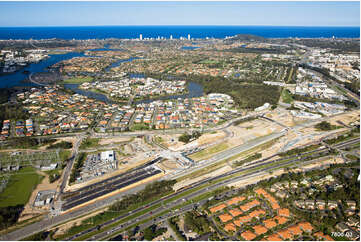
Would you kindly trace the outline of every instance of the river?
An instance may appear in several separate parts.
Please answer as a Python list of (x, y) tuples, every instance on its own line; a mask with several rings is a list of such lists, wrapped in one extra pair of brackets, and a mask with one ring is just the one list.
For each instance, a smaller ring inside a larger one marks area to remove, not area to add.
[(36, 86), (38, 85), (28, 82), (21, 82), (24, 80), (28, 78), (29, 74), (25, 74), (24, 71), (27, 71), (34, 74), (40, 72), (48, 72), (48, 67), (49, 67), (61, 61), (70, 59), (74, 57), (82, 57), (86, 56), (82, 53), (72, 52), (68, 52), (70, 53), (63, 54), (59, 54), (49, 55), (49, 58), (48, 58), (36, 63), (32, 63), (21, 69), (13, 73), (5, 74), (0, 76), (0, 88), (10, 88), (16, 86)]
[[(25, 67), (15, 72), (0, 76), (0, 88), (10, 88), (16, 86), (32, 86), (36, 87), (37, 85), (33, 83), (29, 82), (22, 82), (27, 79), (30, 73), (34, 74), (41, 72), (47, 72), (50, 70), (47, 68), (61, 61), (70, 59), (74, 57), (92, 57), (83, 54), (85, 53), (71, 52), (64, 54), (57, 54), (49, 55), (49, 57), (41, 61), (36, 63), (32, 63)], [(188, 82), (187, 87), (188, 94), (164, 96), (152, 99), (148, 99), (135, 102), (136, 104), (141, 103), (149, 103), (156, 100), (174, 99), (183, 98), (181, 99), (188, 98), (199, 97), (203, 95), (203, 87), (196, 83), (192, 82)], [(64, 84), (65, 88), (69, 89), (79, 94), (102, 101), (109, 103), (113, 102), (109, 99), (108, 99), (106, 95), (89, 91), (83, 90), (78, 88), (79, 84)], [(106, 72), (110, 71), (110, 69), (120, 65), (121, 63), (128, 62), (139, 58), (135, 57), (130, 57), (132, 58), (119, 60), (113, 63), (105, 69)], [(141, 78), (145, 76), (141, 74), (130, 74), (130, 78)], [(103, 50), (105, 51), (109, 50), (113, 50), (106, 47), (103, 49), (94, 49), (89, 51)], [(26, 70), (29, 74), (24, 73)]]

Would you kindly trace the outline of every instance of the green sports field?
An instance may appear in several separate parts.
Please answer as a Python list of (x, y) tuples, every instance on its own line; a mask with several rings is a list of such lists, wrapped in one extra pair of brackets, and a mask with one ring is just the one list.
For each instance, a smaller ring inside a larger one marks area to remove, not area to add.
[(6, 187), (3, 192), (0, 193), (0, 207), (3, 207), (19, 205), (25, 205), (28, 201), (30, 197), (32, 192), (41, 181), (44, 177), (36, 173), (35, 169), (31, 167), (26, 167), (21, 169), (17, 172), (11, 175)]

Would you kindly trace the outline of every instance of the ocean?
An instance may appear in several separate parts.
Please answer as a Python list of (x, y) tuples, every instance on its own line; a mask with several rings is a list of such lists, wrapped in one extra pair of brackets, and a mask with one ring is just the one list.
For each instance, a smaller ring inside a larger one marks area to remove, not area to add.
[(333, 37), (338, 38), (360, 38), (360, 27), (306, 27), (284, 26), (87, 26), (85, 27), (0, 27), (0, 39), (48, 39), (52, 38), (67, 39), (95, 39), (118, 38), (128, 39), (129, 38), (138, 38), (141, 33), (144, 38), (157, 38), (158, 36), (168, 38), (172, 35), (174, 38), (187, 37), (189, 33), (192, 38), (207, 38), (205, 37), (223, 38), (227, 36), (233, 36), (237, 34), (250, 34), (270, 38), (329, 38)]

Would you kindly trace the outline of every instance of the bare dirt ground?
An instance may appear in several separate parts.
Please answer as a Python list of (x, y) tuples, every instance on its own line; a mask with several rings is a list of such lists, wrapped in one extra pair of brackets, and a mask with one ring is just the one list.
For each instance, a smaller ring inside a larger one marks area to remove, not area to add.
[(211, 143), (223, 138), (226, 136), (225, 132), (221, 131), (217, 131), (214, 133), (207, 133), (200, 136), (197, 140), (199, 145), (201, 145)]
[(292, 127), (296, 125), (296, 123), (291, 114), (290, 111), (283, 108), (278, 108), (269, 113), (268, 112), (265, 116), (274, 120), (289, 127)]
[(177, 162), (170, 160), (167, 159), (158, 163), (157, 164), (158, 166), (166, 172), (170, 172), (176, 169), (181, 167)]
[(39, 191), (50, 190), (56, 190), (56, 189), (60, 182), (60, 179), (59, 179), (53, 183), (50, 183), (47, 174), (43, 172), (39, 171), (37, 171), (37, 173), (43, 176), (45, 176), (44, 177), (41, 183), (36, 187), (32, 193), (28, 202), (25, 206), (24, 209), (21, 214), (18, 221), (20, 222), (24, 220), (28, 219), (34, 216), (35, 215), (41, 214), (48, 211), (45, 209), (35, 208), (31, 207), (35, 200), (36, 196)]
[(132, 147), (128, 144), (123, 146), (123, 150), (125, 154), (131, 154), (133, 152)]
[(229, 148), (237, 146), (247, 142), (258, 137), (268, 135), (274, 132), (278, 132), (282, 130), (282, 128), (278, 125), (265, 120), (259, 119), (248, 122), (244, 123), (242, 123), (237, 126), (231, 126), (227, 128), (228, 131), (233, 132), (233, 137), (227, 139), (227, 144), (229, 144)]
[(227, 186), (230, 187), (240, 188), (243, 187), (247, 186), (247, 185), (256, 183), (261, 180), (267, 179), (274, 176), (278, 176), (284, 173), (283, 170), (277, 170), (279, 171), (275, 171), (271, 174), (264, 172), (255, 177), (249, 178), (245, 180), (243, 180), (228, 184)]
[(201, 135), (198, 139), (188, 143), (188, 144), (183, 143), (178, 141), (179, 136), (181, 136), (180, 134), (172, 135), (167, 134), (165, 135), (158, 135), (158, 137), (161, 137), (163, 141), (162, 140), (162, 144), (171, 150), (176, 151), (188, 148), (200, 146), (201, 145), (210, 144), (219, 140), (225, 137), (226, 136), (225, 132), (221, 131), (217, 131), (214, 133), (206, 133)]
[(116, 143), (127, 142), (131, 141), (133, 139), (130, 137), (117, 137), (115, 138), (110, 138), (102, 139), (99, 141), (99, 145), (107, 145)]
[(334, 117), (333, 117), (330, 119), (329, 120), (330, 123), (334, 125), (341, 125), (336, 121), (340, 121), (347, 125), (356, 121), (359, 121), (360, 119), (360, 110), (355, 110), (349, 113), (345, 113), (345, 114)]
[(178, 139), (181, 135), (182, 134), (176, 134), (172, 135), (168, 134), (159, 134), (155, 136), (162, 138), (161, 144), (168, 148), (172, 150), (177, 150), (185, 144), (183, 142), (179, 142)]

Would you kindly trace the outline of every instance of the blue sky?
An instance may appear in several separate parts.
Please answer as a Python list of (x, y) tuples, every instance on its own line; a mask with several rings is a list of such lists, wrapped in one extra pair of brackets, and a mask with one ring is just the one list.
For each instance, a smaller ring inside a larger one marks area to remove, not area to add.
[(108, 25), (262, 25), (285, 26), (360, 26), (360, 2), (355, 2), (0, 2), (0, 26), (85, 26)]

